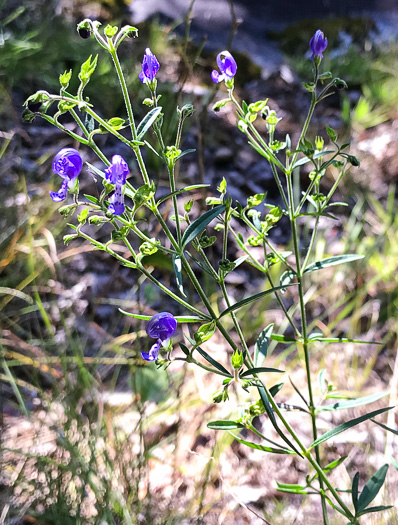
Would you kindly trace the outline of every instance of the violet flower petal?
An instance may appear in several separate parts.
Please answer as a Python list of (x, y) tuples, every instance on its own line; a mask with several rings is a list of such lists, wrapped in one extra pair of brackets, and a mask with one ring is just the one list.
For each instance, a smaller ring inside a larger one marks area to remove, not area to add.
[(173, 336), (176, 330), (177, 325), (177, 321), (171, 313), (165, 312), (161, 312), (152, 317), (148, 323), (146, 329), (148, 336), (159, 339), (159, 340), (163, 341)]
[(157, 341), (157, 342), (153, 344), (149, 351), (150, 352), (141, 352), (141, 355), (144, 360), (151, 361), (155, 361), (158, 357), (161, 345), (161, 341)]
[(68, 180), (64, 179), (60, 188), (58, 192), (49, 191), (51, 192), (49, 192), (51, 199), (55, 202), (60, 202), (64, 200), (65, 200), (67, 194), (68, 186)]

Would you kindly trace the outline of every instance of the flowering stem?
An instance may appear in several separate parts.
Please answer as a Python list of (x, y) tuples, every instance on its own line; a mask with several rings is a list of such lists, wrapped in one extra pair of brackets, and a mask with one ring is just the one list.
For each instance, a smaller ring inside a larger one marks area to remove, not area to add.
[(116, 49), (112, 46), (110, 52), (113, 61), (116, 69), (119, 81), (122, 91), (129, 120), (133, 140), (137, 140), (137, 133), (136, 129), (131, 101), (128, 92), (127, 84), (126, 83)]
[[(294, 214), (294, 203), (292, 179), (292, 173), (287, 176), (289, 204), (289, 214), (292, 230), (292, 234), (296, 263), (301, 319), (301, 323), (303, 339), (303, 343), (309, 400), (309, 408), (311, 417), (313, 437), (314, 442), (317, 438), (316, 415), (312, 388), (308, 344), (307, 324), (304, 298), (303, 281), (302, 268), (301, 268), (296, 218)], [(328, 521), (325, 496), (321, 492), (322, 511), (324, 524), (327, 525)], [(315, 446), (316, 463), (320, 466), (320, 456), (319, 447)], [(323, 480), (320, 476), (319, 481), (321, 491), (323, 492)]]

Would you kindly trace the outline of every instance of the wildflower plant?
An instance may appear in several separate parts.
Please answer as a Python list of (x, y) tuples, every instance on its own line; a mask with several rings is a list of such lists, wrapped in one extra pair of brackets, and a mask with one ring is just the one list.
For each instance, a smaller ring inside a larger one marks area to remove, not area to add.
[[(360, 164), (348, 151), (349, 144), (339, 145), (336, 131), (326, 125), (328, 144), (320, 136), (312, 139), (306, 135), (316, 106), (336, 88), (346, 87), (344, 81), (320, 69), (328, 40), (319, 29), (310, 40), (314, 77), (303, 86), (310, 94), (309, 109), (297, 143), (293, 145), (289, 136), (281, 137), (278, 133), (280, 118), (267, 99), (251, 102), (239, 101), (234, 91), (234, 78), (238, 73), (237, 62), (228, 50), (219, 53), (216, 60), (218, 68), (211, 73), (212, 82), (225, 84), (227, 96), (213, 105), (216, 112), (230, 103), (236, 112), (237, 126), (257, 153), (268, 161), (280, 193), (282, 206), (268, 205), (265, 193), (249, 196), (246, 204), (232, 201), (227, 192), (228, 181), (223, 178), (218, 189), (220, 195), (206, 199), (209, 209), (195, 218), (192, 200), (184, 205), (184, 215), (178, 201), (181, 195), (206, 185), (200, 184), (177, 188), (175, 167), (181, 157), (191, 152), (181, 150), (181, 139), (184, 121), (194, 110), (189, 104), (176, 108), (178, 118), (174, 143), (165, 143), (162, 132), (162, 107), (158, 105), (156, 76), (161, 65), (150, 49), (146, 49), (139, 78), (150, 90), (151, 98), (144, 99), (149, 111), (138, 125), (135, 120), (132, 103), (117, 52), (119, 45), (129, 36), (136, 36), (138, 31), (133, 26), (115, 27), (109, 25), (100, 33), (100, 22), (86, 19), (77, 26), (82, 38), (95, 38), (101, 48), (111, 55), (124, 99), (126, 115), (106, 118), (88, 101), (84, 91), (96, 69), (98, 58), (90, 56), (82, 65), (79, 75), (80, 84), (75, 95), (67, 91), (72, 72), (65, 72), (60, 77), (60, 90), (57, 95), (40, 90), (25, 102), (24, 118), (30, 121), (38, 115), (60, 129), (82, 145), (81, 152), (90, 147), (104, 165), (103, 171), (87, 163), (88, 170), (102, 179), (102, 191), (99, 197), (78, 194), (77, 178), (82, 167), (80, 154), (72, 148), (62, 149), (54, 159), (53, 170), (65, 180), (59, 193), (51, 193), (53, 200), (65, 200), (67, 189), (74, 193), (74, 201), (60, 209), (63, 214), (71, 217), (79, 207), (78, 223), (69, 225), (75, 232), (64, 237), (66, 242), (80, 237), (119, 261), (124, 266), (143, 274), (169, 297), (169, 311), (151, 316), (122, 312), (134, 318), (147, 320), (148, 350), (142, 350), (142, 359), (156, 362), (158, 366), (169, 366), (176, 360), (182, 360), (220, 376), (220, 389), (212, 396), (215, 403), (226, 402), (232, 387), (240, 390), (251, 400), (238, 408), (234, 419), (213, 421), (207, 426), (220, 430), (236, 430), (235, 439), (244, 445), (267, 453), (298, 456), (309, 468), (304, 485), (293, 485), (277, 482), (278, 491), (320, 497), (324, 525), (329, 523), (328, 511), (341, 513), (349, 524), (358, 524), (362, 515), (391, 507), (369, 507), (384, 482), (388, 466), (382, 466), (359, 492), (357, 473), (345, 491), (351, 493), (352, 505), (330, 481), (329, 473), (346, 459), (338, 456), (326, 466), (319, 445), (350, 428), (389, 410), (384, 407), (352, 420), (346, 420), (322, 435), (318, 434), (317, 417), (323, 411), (340, 410), (369, 403), (382, 396), (369, 396), (360, 399), (327, 403), (333, 396), (325, 377), (326, 370), (320, 372), (321, 403), (315, 400), (310, 362), (312, 343), (336, 341), (319, 333), (309, 333), (305, 300), (306, 278), (311, 272), (362, 258), (355, 254), (338, 255), (315, 261), (313, 257), (320, 218), (333, 219), (332, 211), (342, 203), (331, 201), (340, 182), (351, 168)], [(303, 351), (307, 393), (299, 392), (312, 429), (312, 443), (304, 442), (275, 399), (282, 385), (268, 386), (271, 376), (282, 371), (266, 366), (267, 350), (271, 340), (281, 344), (295, 344)], [(235, 312), (268, 295), (274, 296), (291, 328), (292, 337), (277, 333), (271, 323), (261, 331), (253, 349), (249, 345)], [(267, 289), (235, 303), (231, 301), (225, 277), (246, 261), (265, 278)], [(156, 186), (147, 170), (143, 155), (144, 149), (149, 149), (161, 159), (168, 173), (170, 194), (159, 198)], [(171, 259), (174, 270), (175, 286), (166, 286), (147, 269), (143, 257), (159, 252)], [(230, 366), (226, 367), (200, 347), (217, 332), (231, 351)], [(270, 240), (269, 233), (283, 217), (288, 217), (291, 229), (291, 251), (282, 251)], [(131, 155), (124, 159), (116, 149), (110, 161), (97, 144), (96, 134), (111, 134), (131, 150)], [(139, 209), (145, 209), (159, 224), (162, 235), (152, 239), (136, 216)], [(293, 172), (307, 164), (312, 166), (307, 188), (298, 195), (293, 190)], [(222, 300), (217, 312), (201, 282), (203, 272), (218, 286)], [(99, 242), (85, 224), (100, 224), (108, 222), (114, 228), (108, 242)], [(276, 441), (258, 431), (252, 423), (255, 416), (267, 417), (280, 438)], [(323, 195), (320, 183), (330, 165), (337, 169), (338, 175), (329, 191)], [(181, 353), (173, 347), (172, 338), (183, 324), (194, 327), (179, 345)], [(307, 219), (314, 223), (309, 244), (305, 250), (301, 248), (300, 238)], [(211, 261), (206, 248), (215, 242), (220, 242), (222, 256), (219, 261)], [(230, 260), (227, 256), (230, 238), (235, 240), (243, 255)], [(288, 287), (297, 292), (297, 303), (290, 309), (283, 295)], [(261, 444), (240, 438), (239, 429), (247, 429), (261, 439)], [(161, 207), (171, 200), (175, 216), (166, 220)], [(71, 115), (79, 129), (78, 133), (62, 123), (65, 114)], [(283, 269), (279, 283), (275, 282), (270, 270), (276, 264)], [(112, 246), (117, 243), (125, 244), (131, 256), (125, 257)], [(209, 237), (206, 227), (217, 220), (217, 235)], [(246, 238), (236, 229), (237, 222), (243, 223), (250, 233)], [(194, 300), (188, 300), (186, 293), (188, 281), (196, 292)], [(148, 133), (154, 133), (157, 143), (154, 148), (146, 139)], [(235, 336), (227, 329), (225, 321), (229, 317), (233, 323)], [(263, 256), (259, 257), (256, 247), (262, 247)]]

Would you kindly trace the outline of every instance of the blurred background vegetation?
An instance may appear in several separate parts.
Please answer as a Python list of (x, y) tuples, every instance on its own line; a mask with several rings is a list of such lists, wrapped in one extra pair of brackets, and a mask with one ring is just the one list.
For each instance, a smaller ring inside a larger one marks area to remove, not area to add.
[[(235, 199), (260, 189), (273, 195), (272, 182), (260, 160), (253, 157), (234, 126), (234, 114), (213, 115), (210, 102), (221, 95), (208, 79), (217, 52), (205, 38), (190, 37), (191, 20), (195, 20), (195, 2), (189, 2), (176, 21), (157, 16), (138, 24), (130, 17), (129, 5), (121, 1), (93, 2), (24, 1), (2, 0), (0, 7), (0, 174), (2, 197), (0, 204), (0, 280), (2, 456), (0, 523), (96, 523), (144, 523), (148, 524), (219, 523), (319, 524), (318, 504), (278, 494), (270, 480), (298, 483), (306, 474), (296, 459), (278, 459), (242, 449), (230, 435), (207, 430), (206, 421), (227, 418), (232, 405), (211, 406), (211, 395), (219, 386), (210, 376), (183, 366), (161, 371), (139, 359), (141, 349), (148, 345), (143, 325), (122, 316), (117, 308), (150, 314), (174, 308), (149, 282), (78, 241), (65, 247), (62, 240), (67, 225), (47, 195), (56, 182), (51, 172), (51, 158), (61, 147), (75, 144), (39, 119), (29, 125), (21, 121), (22, 102), (39, 88), (57, 92), (59, 73), (72, 68), (75, 83), (81, 63), (97, 51), (96, 42), (79, 39), (75, 24), (86, 16), (112, 23), (138, 25), (139, 37), (120, 46), (121, 58), (138, 119), (147, 109), (140, 103), (148, 94), (138, 79), (144, 49), (149, 46), (160, 60), (159, 89), (165, 114), (165, 137), (174, 136), (174, 105), (192, 101), (197, 109), (184, 141), (198, 152), (180, 166), (180, 184), (201, 180), (210, 183), (212, 193), (224, 175)], [(312, 78), (307, 44), (315, 30), (322, 27), (330, 43), (322, 66), (348, 82), (349, 90), (336, 93), (317, 112), (309, 135), (324, 134), (325, 123), (332, 125), (362, 163), (342, 184), (340, 199), (348, 203), (335, 223), (323, 223), (315, 258), (344, 253), (362, 253), (365, 259), (327, 274), (319, 272), (308, 285), (307, 306), (314, 330), (381, 342), (377, 345), (314, 345), (313, 376), (326, 367), (328, 379), (340, 394), (355, 397), (391, 389), (389, 405), (396, 404), (398, 370), (396, 357), (398, 290), (398, 228), (396, 188), (398, 170), (397, 79), (397, 42), (383, 40), (372, 17), (301, 20), (267, 33), (268, 44), (279, 49), (274, 70), (264, 79), (259, 64), (247, 54), (238, 51), (237, 94), (250, 102), (267, 96), (282, 117), (281, 131), (297, 138), (309, 101), (300, 83)], [(383, 463), (398, 460), (396, 442), (371, 422), (365, 429), (325, 448), (325, 458), (348, 453), (350, 458), (340, 467), (334, 483), (342, 489), (358, 468), (364, 479)], [(107, 118), (124, 115), (124, 105), (110, 59), (101, 53), (99, 65), (87, 90), (90, 100)], [(239, 314), (243, 329), (252, 345), (263, 327), (274, 321), (280, 333), (288, 329), (275, 304), (268, 298)], [(273, 344), (269, 367), (283, 365), (297, 387), (303, 385), (296, 348)], [(231, 286), (237, 299), (264, 285), (249, 265), (243, 265)], [(224, 4), (232, 25), (223, 45), (236, 41), (239, 24), (232, 1)], [(393, 504), (398, 498), (396, 469), (391, 467), (385, 491), (385, 502)], [(164, 173), (155, 156), (147, 156), (149, 171), (161, 190)], [(391, 525), (398, 522), (395, 508), (363, 523)], [(163, 282), (171, 280), (166, 261), (152, 260), (151, 267)], [(208, 344), (211, 352), (228, 362), (222, 341), (213, 338)], [(287, 378), (279, 400), (300, 403)], [(308, 420), (293, 412), (290, 418), (306, 436)], [(289, 232), (280, 228), (274, 242), (289, 247)], [(111, 156), (115, 143), (103, 140), (104, 151)], [(92, 180), (83, 181), (84, 192), (96, 191)], [(334, 175), (332, 170), (323, 182), (330, 185)], [(309, 173), (296, 174), (304, 185)], [(390, 413), (388, 424), (395, 429), (394, 413)], [(210, 293), (215, 309), (219, 298)], [(334, 415), (323, 419), (325, 429)], [(200, 209), (202, 194), (194, 196)], [(235, 140), (240, 154), (230, 143)]]

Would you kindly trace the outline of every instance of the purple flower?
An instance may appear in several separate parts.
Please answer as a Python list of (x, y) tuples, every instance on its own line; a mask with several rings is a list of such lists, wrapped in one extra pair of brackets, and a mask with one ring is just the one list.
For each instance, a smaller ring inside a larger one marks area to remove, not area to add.
[(235, 76), (237, 69), (237, 65), (235, 60), (229, 52), (225, 50), (217, 55), (217, 63), (220, 73), (216, 70), (212, 70), (211, 77), (214, 83), (219, 83), (224, 80), (231, 80)]
[(105, 171), (105, 176), (107, 181), (111, 184), (116, 184), (125, 185), (127, 176), (129, 173), (129, 169), (127, 164), (125, 160), (119, 155), (114, 155), (112, 158), (112, 163)]
[(175, 333), (177, 325), (177, 321), (172, 314), (166, 312), (162, 312), (152, 317), (149, 322), (146, 329), (148, 336), (159, 340), (150, 348), (149, 352), (141, 352), (143, 359), (150, 361), (155, 361), (158, 357), (160, 349), (163, 343), (167, 345), (168, 341)]
[(52, 165), (53, 172), (64, 179), (60, 189), (58, 192), (49, 192), (51, 197), (54, 202), (59, 202), (65, 200), (70, 182), (72, 187), (76, 185), (76, 180), (81, 171), (83, 163), (78, 151), (72, 148), (62, 148), (54, 158)]
[(142, 64), (142, 72), (138, 75), (141, 82), (146, 84), (153, 82), (158, 71), (160, 66), (158, 61), (155, 55), (151, 52), (150, 48), (146, 48), (145, 53)]
[(123, 186), (125, 185), (129, 169), (125, 160), (119, 155), (114, 155), (112, 158), (112, 163), (105, 171), (105, 177), (107, 182), (115, 185), (115, 190), (110, 199), (110, 204), (108, 208), (108, 211), (115, 215), (119, 215), (123, 214), (125, 210), (123, 190)]
[(142, 358), (148, 361), (156, 361), (158, 357), (161, 345), (161, 341), (157, 341), (157, 342), (153, 344), (149, 352), (141, 352), (141, 354)]
[(162, 340), (162, 341), (167, 339), (174, 335), (177, 326), (177, 322), (173, 315), (167, 312), (161, 312), (152, 317), (149, 322), (146, 329), (148, 336)]
[(328, 40), (327, 39), (322, 31), (318, 29), (313, 36), (310, 41), (309, 45), (312, 52), (311, 60), (314, 61), (314, 58), (318, 58), (323, 59), (323, 52), (326, 48), (328, 44)]

